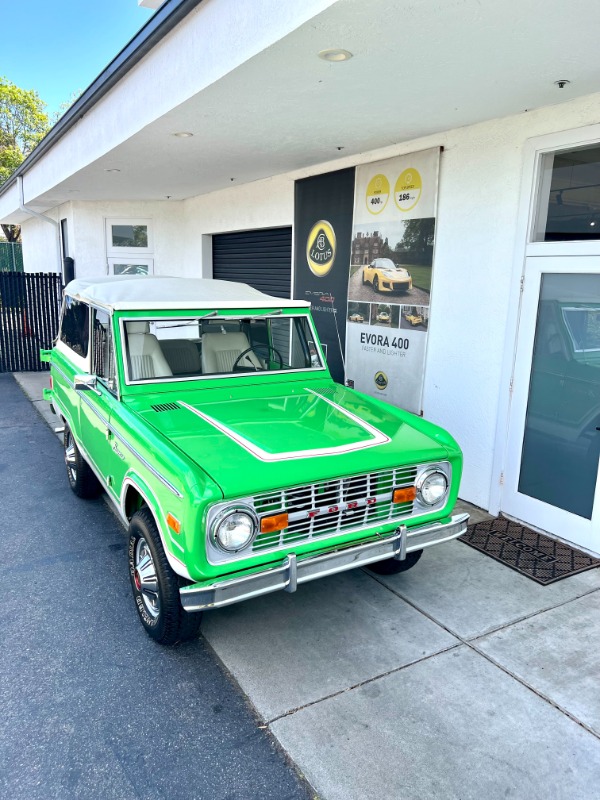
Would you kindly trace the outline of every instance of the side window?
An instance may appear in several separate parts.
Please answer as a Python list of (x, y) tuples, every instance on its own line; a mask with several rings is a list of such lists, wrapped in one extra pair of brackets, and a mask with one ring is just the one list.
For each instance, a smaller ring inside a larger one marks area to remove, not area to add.
[(60, 336), (60, 340), (78, 355), (82, 357), (86, 358), (88, 354), (89, 336), (89, 307), (85, 304), (66, 296), (65, 301), (64, 311), (61, 324)]
[(106, 312), (99, 309), (94, 309), (93, 314), (93, 365), (92, 372), (105, 383), (108, 388), (112, 391), (116, 391), (114, 343), (111, 326), (111, 318)]

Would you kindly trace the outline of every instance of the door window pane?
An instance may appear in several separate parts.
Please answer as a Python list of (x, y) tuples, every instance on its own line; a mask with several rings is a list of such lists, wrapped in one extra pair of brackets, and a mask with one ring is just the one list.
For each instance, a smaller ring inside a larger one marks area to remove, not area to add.
[(149, 275), (149, 264), (121, 263), (113, 263), (113, 275)]
[(149, 275), (153, 274), (153, 259), (144, 256), (142, 257), (131, 254), (127, 254), (117, 257), (110, 257), (107, 259), (108, 265), (108, 275), (115, 275), (130, 276), (137, 275)]
[(562, 274), (544, 274), (542, 280), (537, 322), (518, 491), (585, 518), (591, 519), (600, 448), (600, 364), (600, 275)]
[(111, 317), (105, 312), (101, 310), (95, 310), (94, 314), (93, 331), (93, 372), (96, 376), (104, 381), (108, 388), (112, 391), (116, 390), (114, 349), (111, 325)]
[(76, 300), (67, 295), (65, 299), (64, 311), (61, 323), (60, 340), (64, 343), (78, 355), (83, 357), (87, 357), (88, 351), (89, 329), (89, 306)]
[(139, 256), (152, 256), (153, 246), (152, 219), (140, 218), (110, 218), (105, 220), (105, 226), (107, 256), (116, 258), (120, 261), (135, 262), (139, 263)]
[(112, 224), (111, 229), (112, 246), (117, 247), (130, 249), (135, 248), (148, 248), (148, 226), (141, 224), (136, 225), (124, 224)]
[(595, 146), (546, 155), (543, 162), (539, 217), (535, 237), (536, 241), (600, 240), (600, 145)]

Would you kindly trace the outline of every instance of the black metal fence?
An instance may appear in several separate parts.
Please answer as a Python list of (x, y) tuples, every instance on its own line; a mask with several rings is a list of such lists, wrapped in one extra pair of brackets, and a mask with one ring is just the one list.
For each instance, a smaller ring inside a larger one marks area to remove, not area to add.
[(58, 331), (60, 306), (62, 297), (62, 276), (57, 274), (40, 273), (4, 272), (0, 271), (0, 372), (17, 371), (40, 371), (49, 369), (49, 364), (40, 362), (39, 349), (50, 349)]

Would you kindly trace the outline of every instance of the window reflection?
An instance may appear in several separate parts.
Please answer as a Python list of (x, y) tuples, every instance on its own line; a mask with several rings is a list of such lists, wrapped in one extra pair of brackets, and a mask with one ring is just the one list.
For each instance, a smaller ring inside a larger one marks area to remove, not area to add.
[(600, 365), (600, 275), (547, 275), (543, 276), (536, 332), (519, 485), (520, 492), (583, 517), (591, 519), (600, 448)]
[(148, 248), (148, 225), (113, 224), (112, 227), (112, 247), (133, 248), (139, 247), (144, 248)]
[(545, 157), (543, 182), (548, 186), (549, 179), (549, 196), (542, 198), (543, 212), (547, 211), (545, 230), (538, 238), (547, 241), (558, 241), (600, 239), (600, 145), (589, 148), (582, 148), (567, 152), (551, 154)]

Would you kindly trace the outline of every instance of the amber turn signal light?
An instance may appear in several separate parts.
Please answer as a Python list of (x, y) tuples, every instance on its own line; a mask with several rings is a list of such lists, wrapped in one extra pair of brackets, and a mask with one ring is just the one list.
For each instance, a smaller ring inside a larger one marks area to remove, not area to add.
[(181, 532), (181, 525), (180, 521), (175, 518), (171, 513), (168, 513), (166, 520), (167, 524), (175, 533), (180, 534)]
[(405, 503), (414, 501), (416, 497), (417, 492), (416, 487), (412, 486), (394, 490), (393, 495), (392, 502), (396, 504), (397, 503)]
[(276, 515), (262, 518), (260, 524), (260, 529), (261, 533), (273, 533), (285, 529), (288, 525), (288, 514), (286, 513)]

